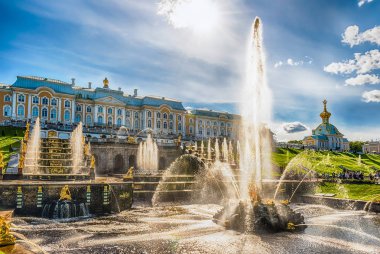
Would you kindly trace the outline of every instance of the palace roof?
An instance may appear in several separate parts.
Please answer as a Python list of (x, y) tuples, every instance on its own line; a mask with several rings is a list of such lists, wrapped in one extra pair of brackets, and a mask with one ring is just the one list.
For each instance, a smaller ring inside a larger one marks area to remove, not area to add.
[(75, 96), (78, 98), (85, 99), (94, 100), (111, 96), (119, 101), (131, 106), (138, 106), (136, 107), (146, 106), (159, 107), (163, 105), (169, 105), (172, 109), (181, 110), (185, 111), (185, 109), (180, 101), (164, 98), (166, 97), (159, 97), (147, 96), (143, 97), (127, 95), (123, 91), (119, 90), (114, 90), (106, 88), (100, 88), (98, 87), (94, 89), (75, 86), (69, 83), (58, 80), (39, 77), (29, 76), (17, 76), (17, 80), (11, 87), (23, 88), (28, 89), (36, 89), (40, 87), (48, 87), (56, 92)]
[(239, 116), (234, 114), (231, 114), (227, 112), (221, 112), (212, 110), (200, 109), (196, 109), (190, 111), (193, 115), (209, 117), (220, 118), (235, 119), (239, 118)]
[(313, 134), (316, 135), (342, 135), (339, 131), (333, 124), (327, 123), (321, 123), (317, 128), (313, 130)]

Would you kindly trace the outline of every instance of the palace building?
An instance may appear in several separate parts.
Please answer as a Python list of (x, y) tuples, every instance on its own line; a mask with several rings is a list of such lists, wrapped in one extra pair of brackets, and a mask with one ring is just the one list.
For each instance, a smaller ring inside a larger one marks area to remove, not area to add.
[(329, 118), (331, 117), (331, 113), (327, 111), (327, 101), (325, 100), (323, 101), (324, 109), (320, 116), (322, 118), (322, 122), (317, 128), (312, 130), (312, 135), (308, 136), (303, 139), (303, 144), (314, 149), (321, 150), (344, 151), (349, 151), (349, 142), (344, 136), (333, 124), (329, 123)]
[(133, 94), (126, 94), (120, 89), (114, 90), (109, 87), (109, 81), (105, 77), (102, 87), (93, 88), (90, 82), (87, 87), (76, 86), (74, 78), (70, 84), (59, 80), (30, 76), (18, 76), (14, 84), (10, 85), (0, 84), (0, 123), (4, 124), (18, 122), (34, 121), (38, 116), (42, 123), (65, 125), (71, 125), (82, 122), (85, 127), (110, 128), (117, 129), (122, 126), (126, 127), (130, 133), (136, 134), (148, 128), (158, 135), (179, 135), (200, 138), (224, 136), (233, 138), (232, 128), (236, 125), (235, 116), (227, 113), (199, 110), (192, 112), (187, 112), (180, 101), (163, 97), (148, 96), (140, 97), (135, 88)]

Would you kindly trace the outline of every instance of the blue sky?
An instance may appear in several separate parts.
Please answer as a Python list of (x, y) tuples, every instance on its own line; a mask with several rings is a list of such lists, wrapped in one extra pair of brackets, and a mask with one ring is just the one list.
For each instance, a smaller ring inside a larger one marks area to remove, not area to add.
[[(348, 27), (356, 25), (361, 33), (380, 25), (380, 0), (366, 1), (359, 7), (357, 0), (271, 0), (211, 0), (218, 9), (218, 24), (209, 31), (201, 33), (188, 27), (175, 27), (164, 14), (158, 15), (159, 0), (126, 1), (109, 0), (87, 1), (82, 0), (48, 1), (12, 1), (0, 0), (0, 82), (10, 84), (14, 82), (17, 75), (32, 75), (54, 78), (69, 82), (73, 76), (78, 84), (84, 86), (90, 81), (99, 86), (106, 75), (110, 82), (110, 86), (115, 89), (119, 87), (131, 94), (136, 87), (141, 95), (158, 95), (180, 99), (186, 106), (225, 110), (237, 113), (235, 104), (239, 99), (239, 89), (242, 79), (245, 61), (246, 44), (251, 23), (255, 16), (260, 16), (263, 22), (263, 32), (267, 61), (268, 83), (273, 92), (273, 120), (272, 127), (280, 139), (301, 138), (320, 122), (319, 114), (322, 109), (322, 101), (325, 97), (329, 101), (328, 108), (332, 115), (331, 121), (350, 139), (380, 139), (380, 105), (378, 92), (369, 93), (373, 101), (367, 103), (362, 93), (380, 89), (380, 83), (362, 84), (355, 79), (356, 85), (345, 85), (346, 81), (359, 75), (358, 71), (340, 73), (331, 62), (339, 63), (354, 58), (354, 53), (364, 54), (370, 50), (380, 50), (379, 33), (372, 32), (375, 37), (354, 35), (349, 38), (352, 44), (342, 42), (342, 36)], [(299, 122), (308, 129), (302, 132), (288, 133), (283, 128), (285, 123)], [(380, 67), (375, 62), (369, 72), (362, 73), (376, 79)], [(356, 63), (366, 65), (368, 61)]]

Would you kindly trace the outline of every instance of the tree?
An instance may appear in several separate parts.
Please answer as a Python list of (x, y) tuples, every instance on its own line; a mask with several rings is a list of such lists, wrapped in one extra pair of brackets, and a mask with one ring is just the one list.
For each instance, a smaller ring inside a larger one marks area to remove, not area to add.
[(353, 142), (349, 142), (350, 151), (351, 151), (355, 153), (362, 152), (362, 149), (364, 142), (358, 141), (351, 141)]
[(289, 141), (288, 142), (288, 143), (293, 144), (301, 144), (304, 142), (301, 140), (291, 140)]

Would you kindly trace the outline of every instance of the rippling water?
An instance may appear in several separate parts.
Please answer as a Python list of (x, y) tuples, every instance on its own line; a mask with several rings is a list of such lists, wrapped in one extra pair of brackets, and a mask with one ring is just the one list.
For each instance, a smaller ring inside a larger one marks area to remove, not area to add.
[(157, 207), (146, 207), (141, 205), (129, 211), (123, 212), (117, 215), (60, 222), (36, 218), (14, 218), (14, 231), (18, 237), (26, 239), (23, 245), (37, 253), (152, 253), (276, 253), (380, 253), (380, 215), (372, 214), (360, 211), (341, 211), (318, 205), (304, 205), (300, 204), (293, 207), (305, 215), (306, 223), (310, 225), (304, 233), (284, 233), (253, 235), (247, 235), (224, 229), (212, 222), (212, 217), (221, 206), (214, 205), (188, 205)]

